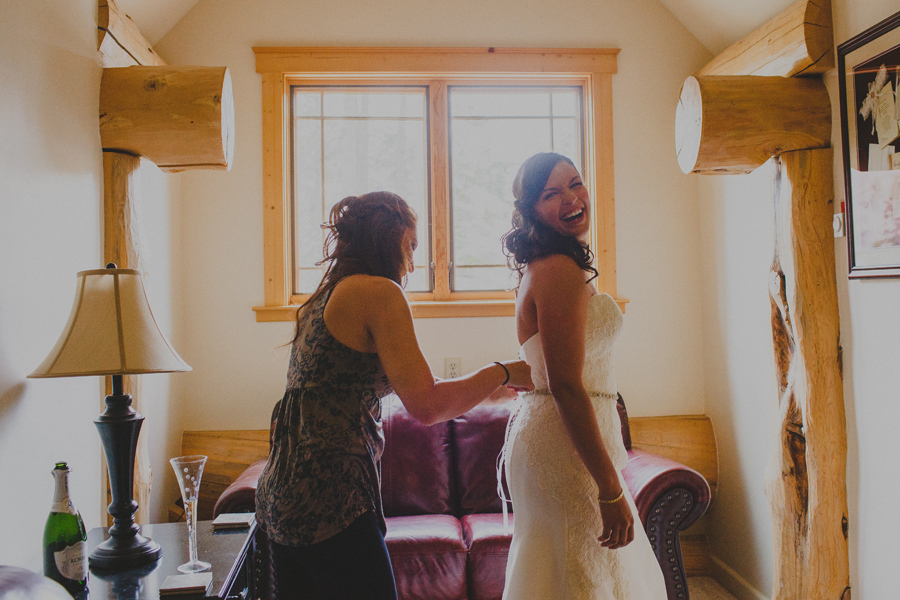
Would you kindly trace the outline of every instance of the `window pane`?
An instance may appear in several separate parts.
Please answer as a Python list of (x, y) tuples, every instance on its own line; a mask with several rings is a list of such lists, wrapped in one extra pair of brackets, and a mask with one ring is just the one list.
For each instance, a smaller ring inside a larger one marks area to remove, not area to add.
[[(430, 263), (429, 252), (430, 248), (428, 219), (425, 132), (425, 121), (347, 120), (327, 120), (325, 124), (324, 195), (330, 206), (346, 196), (363, 194), (372, 191), (386, 190), (399, 194), (419, 216), (418, 236), (419, 244), (414, 255), (414, 261), (418, 272)], [(429, 287), (413, 287), (420, 279), (413, 275), (407, 285), (408, 291), (427, 291)]]
[(419, 217), (418, 229), (419, 245), (414, 257), (416, 271), (408, 278), (407, 291), (429, 291), (431, 280), (427, 267), (430, 263), (430, 226), (428, 207), (427, 136), (425, 119), (385, 118), (386, 114), (424, 114), (425, 95), (422, 89), (393, 94), (357, 92), (299, 91), (295, 88), (294, 105), (312, 106), (311, 96), (321, 96), (327, 112), (329, 106), (356, 113), (377, 112), (379, 118), (321, 118), (299, 117), (294, 120), (294, 229), (295, 293), (311, 293), (318, 284), (323, 272), (314, 265), (322, 256), (325, 233), (320, 227), (335, 203), (347, 196), (382, 190), (392, 191), (404, 198)]
[(411, 94), (407, 93), (348, 92), (344, 93), (334, 92), (324, 94), (324, 116), (329, 117), (353, 117), (384, 118), (397, 117), (424, 118), (424, 106), (422, 93)]
[(552, 110), (554, 116), (576, 116), (580, 109), (579, 94), (574, 90), (567, 90), (552, 93)]
[[(322, 187), (321, 166), (322, 162), (321, 143), (321, 121), (298, 120), (295, 125), (294, 134), (294, 172), (293, 176), (294, 206), (295, 265), (299, 268), (312, 268), (323, 256), (324, 231), (320, 228), (326, 217), (322, 201)], [(311, 288), (304, 286), (303, 291), (313, 291), (318, 283), (317, 280)]]
[(547, 90), (538, 92), (510, 90), (499, 93), (488, 91), (476, 91), (461, 89), (455, 86), (450, 97), (450, 109), (452, 117), (507, 117), (536, 116), (545, 117), (550, 116), (550, 94)]
[[(512, 182), (522, 162), (536, 152), (555, 151), (570, 157), (576, 165), (581, 165), (581, 142), (580, 93), (575, 88), (547, 88), (543, 90), (515, 88), (466, 88), (453, 85), (449, 91), (451, 106), (450, 132), (451, 150), (451, 253), (453, 265), (451, 284), (453, 291), (502, 290), (515, 286), (515, 276), (511, 277), (500, 239), (510, 229), (513, 206)], [(551, 95), (553, 116), (558, 109), (573, 116), (553, 118), (550, 113)]]
[(312, 293), (318, 286), (324, 274), (324, 270), (317, 267), (313, 267), (307, 268), (298, 269), (296, 276), (297, 280), (295, 283), (303, 293)]
[(317, 91), (302, 92), (295, 90), (293, 96), (293, 117), (319, 117), (321, 114), (321, 92)]
[(553, 119), (553, 150), (568, 157), (577, 165), (581, 165), (581, 149), (580, 122), (573, 119), (567, 119)]
[[(409, 292), (417, 292), (430, 291), (431, 287), (430, 269), (429, 266), (421, 265), (416, 260), (415, 271), (407, 276), (405, 290)], [(421, 224), (418, 231), (422, 231)]]
[[(451, 134), (452, 255), (455, 269), (453, 287), (456, 291), (486, 289), (490, 290), (507, 289), (504, 276), (489, 285), (484, 285), (483, 275), (476, 279), (460, 274), (461, 267), (487, 265), (505, 266), (506, 262), (500, 242), (501, 236), (509, 230), (513, 206), (512, 182), (521, 163), (531, 155), (549, 149), (551, 144), (549, 120), (505, 119), (501, 120), (453, 120)], [(468, 287), (477, 283), (479, 287)]]

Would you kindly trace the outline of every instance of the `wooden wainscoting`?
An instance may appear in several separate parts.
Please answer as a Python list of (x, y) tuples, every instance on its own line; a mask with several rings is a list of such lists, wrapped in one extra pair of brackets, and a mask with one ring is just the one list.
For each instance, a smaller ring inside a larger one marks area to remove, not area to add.
[(718, 462), (715, 436), (710, 418), (704, 415), (685, 415), (680, 416), (646, 417), (629, 418), (629, 423), (633, 447), (647, 451), (681, 463), (697, 471), (706, 479), (710, 486), (712, 499), (714, 502), (718, 480)]

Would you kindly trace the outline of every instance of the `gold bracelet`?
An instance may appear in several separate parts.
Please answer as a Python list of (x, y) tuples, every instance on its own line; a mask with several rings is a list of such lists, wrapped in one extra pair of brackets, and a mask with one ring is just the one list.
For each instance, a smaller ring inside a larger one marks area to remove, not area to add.
[(621, 500), (624, 496), (624, 487), (623, 487), (621, 492), (620, 493), (616, 498), (612, 500), (608, 500), (598, 499), (601, 504), (612, 504), (616, 503)]

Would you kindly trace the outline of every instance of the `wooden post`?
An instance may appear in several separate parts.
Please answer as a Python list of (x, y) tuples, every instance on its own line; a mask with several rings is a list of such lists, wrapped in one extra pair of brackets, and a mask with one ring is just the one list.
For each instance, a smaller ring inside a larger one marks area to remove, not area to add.
[[(139, 253), (139, 224), (135, 218), (138, 189), (136, 181), (140, 160), (137, 156), (114, 152), (104, 152), (104, 251), (105, 261), (115, 263), (118, 267), (143, 270)], [(134, 473), (134, 497), (139, 506), (135, 516), (136, 522), (140, 524), (150, 523), (150, 496), (152, 477), (146, 431), (142, 429), (138, 441)], [(132, 406), (139, 412), (141, 397), (141, 380), (139, 376), (123, 376), (123, 392), (132, 395)], [(107, 380), (107, 395), (112, 392)]]
[(839, 338), (840, 334), (832, 227), (833, 203), (833, 153), (831, 149), (788, 152), (775, 159), (775, 251), (770, 281), (773, 338), (778, 385), (779, 433), (774, 459), (767, 473), (766, 491), (772, 507), (775, 543), (775, 564), (772, 600), (838, 600), (849, 597), (849, 574), (846, 487), (846, 434)]
[[(685, 83), (676, 115), (676, 140), (679, 164), (686, 173), (738, 173), (751, 171), (769, 156), (775, 156), (776, 243), (770, 282), (771, 320), (778, 385), (778, 430), (776, 452), (766, 476), (766, 491), (772, 510), (775, 532), (775, 564), (772, 600), (850, 600), (846, 473), (846, 430), (843, 396), (832, 225), (833, 193), (830, 104), (818, 77), (798, 81), (797, 76), (821, 73), (833, 67), (831, 0), (797, 0), (776, 17), (720, 54)], [(768, 120), (774, 98), (759, 90), (768, 85), (782, 88), (777, 120)], [(773, 76), (783, 77), (784, 87)]]

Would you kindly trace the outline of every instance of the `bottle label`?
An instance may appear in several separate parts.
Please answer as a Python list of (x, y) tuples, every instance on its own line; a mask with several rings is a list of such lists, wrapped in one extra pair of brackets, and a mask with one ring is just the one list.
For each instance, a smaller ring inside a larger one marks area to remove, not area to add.
[(83, 540), (71, 545), (60, 551), (54, 552), (54, 556), (57, 568), (61, 575), (66, 578), (77, 581), (83, 581), (86, 579), (88, 570), (87, 551), (87, 544)]

